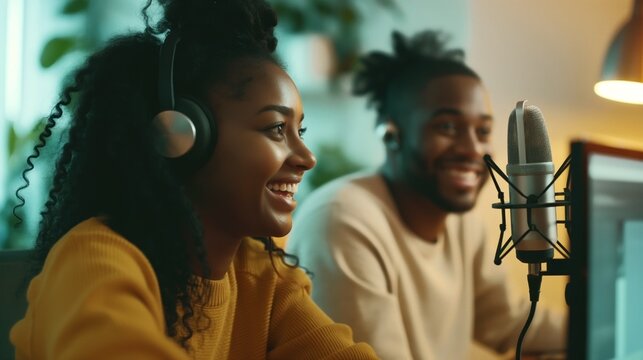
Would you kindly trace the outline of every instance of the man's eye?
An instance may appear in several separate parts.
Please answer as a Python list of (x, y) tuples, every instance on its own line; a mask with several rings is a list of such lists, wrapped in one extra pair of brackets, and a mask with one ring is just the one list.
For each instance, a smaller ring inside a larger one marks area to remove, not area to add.
[(450, 134), (454, 134), (457, 129), (455, 124), (456, 123), (448, 121), (450, 122), (442, 122), (435, 124), (435, 129), (443, 133)]
[(490, 135), (491, 135), (491, 127), (482, 127), (478, 128), (478, 134), (482, 137), (486, 137)]

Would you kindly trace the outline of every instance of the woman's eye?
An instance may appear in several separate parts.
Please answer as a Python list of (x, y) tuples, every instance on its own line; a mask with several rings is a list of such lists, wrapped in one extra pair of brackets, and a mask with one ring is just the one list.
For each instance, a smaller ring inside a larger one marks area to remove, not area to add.
[(277, 124), (267, 129), (268, 132), (272, 135), (280, 137), (284, 135), (285, 124)]
[(305, 132), (306, 134), (307, 128), (303, 127), (305, 128), (300, 128), (298, 131), (298, 133), (300, 138), (303, 139)]

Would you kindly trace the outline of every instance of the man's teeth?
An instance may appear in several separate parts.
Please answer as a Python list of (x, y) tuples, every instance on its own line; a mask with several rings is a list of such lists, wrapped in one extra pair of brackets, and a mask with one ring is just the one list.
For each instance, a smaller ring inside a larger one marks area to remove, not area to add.
[(478, 177), (478, 176), (477, 172), (471, 170), (451, 169), (449, 170), (451, 174), (460, 178), (463, 180), (470, 181), (475, 181)]
[(298, 185), (297, 183), (292, 183), (286, 184), (288, 183), (284, 183), (276, 184), (278, 183), (274, 183), (272, 184), (268, 184), (267, 186), (270, 190), (277, 191), (287, 192), (293, 194), (297, 193)]

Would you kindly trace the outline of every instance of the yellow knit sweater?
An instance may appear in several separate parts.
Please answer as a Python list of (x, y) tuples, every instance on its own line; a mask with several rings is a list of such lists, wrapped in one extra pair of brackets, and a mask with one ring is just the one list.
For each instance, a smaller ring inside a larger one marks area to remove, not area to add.
[(152, 267), (142, 252), (95, 217), (72, 228), (51, 250), (41, 273), (31, 281), (27, 294), (29, 305), (26, 315), (12, 328), (10, 336), (18, 359), (313, 359), (376, 359), (373, 350), (365, 343), (354, 344), (349, 327), (335, 323), (314, 304), (309, 295), (311, 288), (309, 280), (301, 270), (288, 268), (279, 261), (274, 261), (278, 275), (261, 243), (250, 239), (244, 240), (224, 280), (204, 281), (210, 301), (202, 307), (204, 314), (211, 320), (209, 328), (195, 335), (190, 341), (193, 351), (188, 353), (167, 336), (158, 282)]

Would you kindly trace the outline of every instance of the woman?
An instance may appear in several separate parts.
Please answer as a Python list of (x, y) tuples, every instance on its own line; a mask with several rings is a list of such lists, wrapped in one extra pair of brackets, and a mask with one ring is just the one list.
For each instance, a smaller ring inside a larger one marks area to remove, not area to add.
[[(315, 158), (303, 143), (303, 111), (300, 96), (291, 79), (271, 56), (277, 42), (273, 34), (277, 16), (263, 0), (161, 0), (166, 15), (154, 29), (114, 39), (77, 71), (73, 84), (65, 89), (31, 158), (36, 157), (73, 93), (77, 94), (67, 140), (60, 153), (36, 245), (36, 268), (28, 292), (29, 307), (24, 318), (12, 328), (11, 337), (18, 358), (108, 359), (224, 359), (301, 358), (368, 359), (376, 357), (368, 345), (354, 343), (348, 327), (334, 323), (309, 299), (310, 283), (302, 271), (284, 261), (287, 256), (269, 237), (288, 234), (296, 201), (292, 198), (304, 173), (315, 165)], [(163, 45), (155, 36), (170, 31)]]

